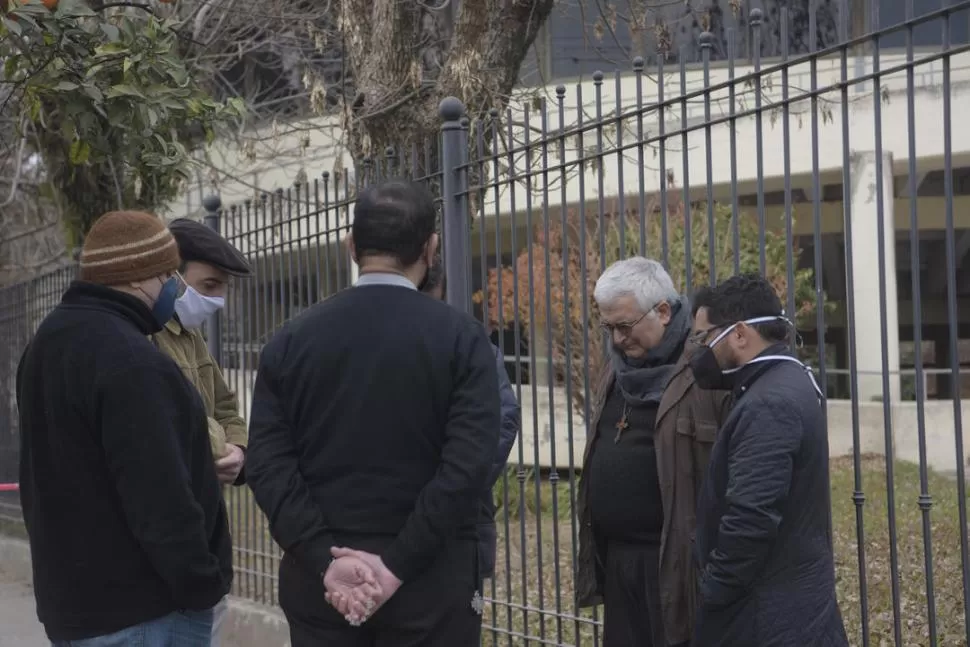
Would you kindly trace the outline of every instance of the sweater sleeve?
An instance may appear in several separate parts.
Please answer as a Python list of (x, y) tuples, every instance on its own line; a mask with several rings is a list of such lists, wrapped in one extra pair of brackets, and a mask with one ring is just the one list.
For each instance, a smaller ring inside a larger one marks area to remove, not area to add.
[(259, 506), (267, 516), (272, 536), (282, 548), (300, 561), (314, 574), (323, 575), (331, 560), (331, 548), (335, 545), (320, 508), (314, 501), (299, 466), (299, 455), (281, 398), (279, 367), (285, 353), (285, 331), (280, 333), (263, 349), (253, 394), (253, 402), (250, 420), (250, 435), (246, 466), (248, 483)]
[(222, 372), (219, 367), (213, 364), (214, 399), (214, 417), (224, 430), (227, 443), (244, 448), (248, 445), (248, 432), (245, 421), (240, 415), (238, 401), (236, 394), (228, 385)]
[(469, 511), (477, 511), (497, 449), (501, 419), (498, 377), (495, 356), (483, 328), (475, 322), (468, 322), (459, 336), (453, 364), (456, 368), (446, 421), (440, 465), (433, 479), (421, 490), (414, 509), (400, 532), (381, 557), (386, 565), (402, 582), (410, 581), (428, 568), (439, 553), (446, 539), (454, 536), (463, 520), (467, 519)]
[(493, 349), (496, 359), (496, 367), (498, 372), (499, 388), (501, 404), (501, 424), (497, 450), (487, 485), (489, 489), (498, 481), (506, 467), (507, 460), (520, 431), (521, 419), (521, 409), (505, 368), (504, 356), (501, 350), (493, 345)]
[(113, 478), (129, 527), (159, 575), (169, 586), (173, 599), (180, 608), (197, 610), (211, 606), (213, 593), (221, 591), (223, 584), (218, 557), (210, 551), (203, 510), (193, 493), (184, 455), (194, 448), (182, 436), (187, 428), (199, 430), (200, 442), (209, 442), (202, 428), (203, 420), (189, 421), (185, 412), (192, 410), (188, 403), (192, 393), (174, 364), (169, 368), (147, 363), (135, 363), (107, 377), (100, 386), (98, 400), (100, 432), (107, 465)]

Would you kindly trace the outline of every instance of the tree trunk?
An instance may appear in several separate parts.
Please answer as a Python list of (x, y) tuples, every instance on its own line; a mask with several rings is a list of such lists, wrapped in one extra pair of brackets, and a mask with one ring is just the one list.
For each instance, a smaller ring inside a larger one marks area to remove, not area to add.
[[(344, 115), (348, 147), (355, 160), (382, 159), (389, 148), (399, 155), (394, 175), (424, 177), (438, 171), (439, 102), (450, 95), (462, 99), (470, 119), (485, 117), (490, 109), (503, 109), (518, 79), (519, 69), (542, 24), (550, 14), (555, 0), (449, 0), (429, 0), (425, 5), (417, 0), (343, 0), (340, 4), (340, 30), (344, 38), (347, 61), (354, 74), (356, 97), (345, 106)], [(434, 1), (444, 9), (427, 9)]]

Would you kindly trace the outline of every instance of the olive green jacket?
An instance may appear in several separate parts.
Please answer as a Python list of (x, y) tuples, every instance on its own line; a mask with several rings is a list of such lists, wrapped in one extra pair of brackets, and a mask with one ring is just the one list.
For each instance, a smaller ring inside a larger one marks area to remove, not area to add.
[(156, 346), (174, 360), (188, 380), (195, 386), (202, 397), (208, 418), (208, 426), (213, 455), (217, 459), (227, 454), (227, 443), (244, 448), (248, 445), (248, 432), (246, 424), (240, 413), (236, 395), (229, 387), (221, 371), (210, 354), (201, 331), (185, 328), (174, 317), (152, 339)]

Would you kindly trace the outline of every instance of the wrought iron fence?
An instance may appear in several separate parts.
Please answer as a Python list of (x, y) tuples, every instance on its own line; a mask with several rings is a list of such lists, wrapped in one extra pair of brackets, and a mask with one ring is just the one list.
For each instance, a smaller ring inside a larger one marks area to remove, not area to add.
[[(850, 3), (811, 0), (805, 50), (790, 56), (788, 10), (780, 8), (780, 58), (761, 60), (759, 9), (746, 16), (753, 43), (751, 61), (736, 58), (737, 32), (726, 30), (723, 63), (710, 61), (718, 34), (700, 33), (700, 62), (681, 52), (675, 67), (660, 59), (653, 71), (636, 59), (630, 69), (518, 101), (507, 111), (466, 116), (458, 100), (443, 101), (441, 138), (360, 162), (354, 174), (334, 173), (223, 209), (218, 200), (207, 201), (207, 219), (252, 260), (256, 277), (236, 284), (209, 341), (247, 412), (260, 349), (281, 323), (353, 282), (355, 270), (344, 243), (359, 185), (402, 174), (431, 184), (440, 197), (449, 301), (486, 321), (503, 352), (523, 410), (522, 431), (496, 492), (499, 547), (497, 574), (489, 584), (483, 644), (599, 644), (599, 609), (578, 609), (573, 591), (578, 529), (573, 509), (592, 396), (604, 350), (591, 293), (596, 277), (614, 260), (637, 252), (662, 259), (685, 292), (742, 270), (761, 271), (772, 279), (801, 332), (800, 355), (816, 367), (827, 401), (832, 463), (833, 520), (839, 601), (854, 645), (966, 645), (970, 638), (970, 557), (967, 523), (962, 365), (968, 361), (970, 219), (970, 129), (959, 126), (960, 107), (970, 99), (970, 44), (950, 37), (970, 16), (970, 0), (914, 16), (914, 0), (905, 0), (907, 22), (852, 38)], [(69, 268), (0, 292), (0, 477), (14, 475), (16, 432), (12, 387), (18, 355), (73, 273)], [(246, 488), (228, 493), (236, 562), (236, 595), (275, 605), (279, 550)], [(820, 49), (816, 14), (822, 4), (835, 12), (839, 44)], [(916, 48), (914, 33), (938, 29), (940, 48)]]

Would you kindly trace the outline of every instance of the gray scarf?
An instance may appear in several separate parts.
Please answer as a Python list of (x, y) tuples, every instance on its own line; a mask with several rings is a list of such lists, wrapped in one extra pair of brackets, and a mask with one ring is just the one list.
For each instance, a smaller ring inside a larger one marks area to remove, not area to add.
[(684, 343), (690, 327), (689, 306), (688, 298), (682, 296), (677, 302), (671, 303), (672, 315), (659, 345), (649, 351), (644, 358), (634, 359), (627, 358), (621, 353), (611, 347), (612, 364), (616, 377), (616, 386), (630, 406), (638, 406), (650, 403), (659, 403), (673, 368), (682, 352)]

